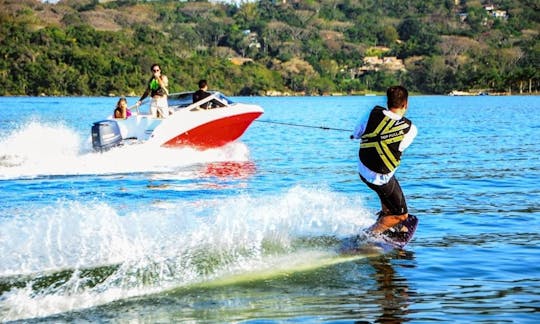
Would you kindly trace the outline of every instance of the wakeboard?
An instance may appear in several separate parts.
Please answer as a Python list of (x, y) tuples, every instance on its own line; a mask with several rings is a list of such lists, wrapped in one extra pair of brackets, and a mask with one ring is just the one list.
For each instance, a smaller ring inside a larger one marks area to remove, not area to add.
[(383, 250), (402, 249), (407, 245), (414, 236), (418, 223), (417, 217), (410, 214), (406, 220), (387, 230), (380, 234), (374, 234), (369, 229), (362, 233), (355, 236), (343, 239), (340, 248), (341, 253), (354, 253), (357, 251), (363, 251), (367, 247), (373, 245), (381, 247)]

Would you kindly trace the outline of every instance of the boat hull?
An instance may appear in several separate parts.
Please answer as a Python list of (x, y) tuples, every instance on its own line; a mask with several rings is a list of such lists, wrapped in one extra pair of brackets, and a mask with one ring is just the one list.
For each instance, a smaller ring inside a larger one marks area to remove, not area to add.
[(234, 116), (217, 119), (193, 128), (166, 141), (162, 146), (168, 147), (191, 146), (201, 149), (207, 149), (220, 147), (226, 144), (234, 141), (241, 137), (253, 121), (260, 116), (263, 112), (253, 112)]

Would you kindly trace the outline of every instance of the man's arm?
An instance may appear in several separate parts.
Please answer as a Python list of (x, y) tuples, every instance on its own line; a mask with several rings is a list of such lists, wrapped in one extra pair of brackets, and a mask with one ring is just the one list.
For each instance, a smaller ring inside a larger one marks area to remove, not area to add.
[(359, 121), (357, 124), (350, 137), (352, 139), (359, 139), (362, 135), (364, 133), (367, 122), (369, 119), (369, 118), (371, 111), (368, 111)]
[(411, 128), (407, 134), (406, 134), (401, 142), (399, 147), (399, 151), (403, 152), (404, 150), (408, 148), (413, 141), (417, 134), (417, 129), (415, 125), (413, 124), (412, 123)]

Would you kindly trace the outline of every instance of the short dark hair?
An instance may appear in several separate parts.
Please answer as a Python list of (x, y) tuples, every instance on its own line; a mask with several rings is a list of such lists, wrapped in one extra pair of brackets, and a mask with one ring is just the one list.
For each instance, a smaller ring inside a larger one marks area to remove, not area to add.
[(400, 108), (404, 106), (408, 99), (408, 92), (406, 88), (402, 86), (392, 86), (387, 89), (387, 102), (388, 108)]
[(207, 81), (204, 79), (203, 79), (199, 81), (198, 84), (199, 88), (203, 88), (203, 87), (207, 86)]

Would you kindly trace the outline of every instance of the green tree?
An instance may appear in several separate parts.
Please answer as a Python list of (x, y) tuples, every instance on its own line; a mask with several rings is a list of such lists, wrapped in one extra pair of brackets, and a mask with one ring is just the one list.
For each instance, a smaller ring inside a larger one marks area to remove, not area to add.
[(436, 46), (440, 38), (435, 34), (423, 23), (417, 19), (409, 17), (401, 22), (398, 27), (398, 31), (400, 38), (403, 42), (402, 47), (401, 45), (399, 55), (402, 57), (406, 57), (418, 55), (433, 55), (438, 53), (438, 50)]
[[(446, 93), (448, 89), (480, 89), (491, 88), (498, 91), (535, 92), (539, 86), (538, 11), (532, 1), (495, 1), (497, 8), (508, 11), (507, 20), (491, 17), (479, 1), (466, 1), (456, 5), (454, 1), (340, 0), (275, 1), (265, 0), (233, 4), (204, 1), (146, 1), (128, 0), (103, 2), (95, 0), (79, 1), (68, 0), (57, 4), (29, 2), (4, 2), (0, 14), (0, 94), (55, 94), (98, 95), (138, 93), (143, 91), (151, 63), (160, 63), (171, 80), (170, 91), (194, 89), (199, 78), (208, 78), (214, 86), (231, 94), (256, 94), (271, 90), (313, 93), (348, 92), (383, 90), (386, 85), (393, 83), (405, 84), (415, 91), (430, 93)], [(367, 51), (375, 45), (386, 45), (392, 49), (380, 56), (394, 55), (413, 63), (407, 64), (408, 72), (394, 71), (371, 72), (359, 77), (357, 72)], [(252, 62), (239, 66), (230, 63), (229, 57), (242, 56), (253, 58)], [(464, 12), (466, 16), (462, 22), (457, 14)]]

